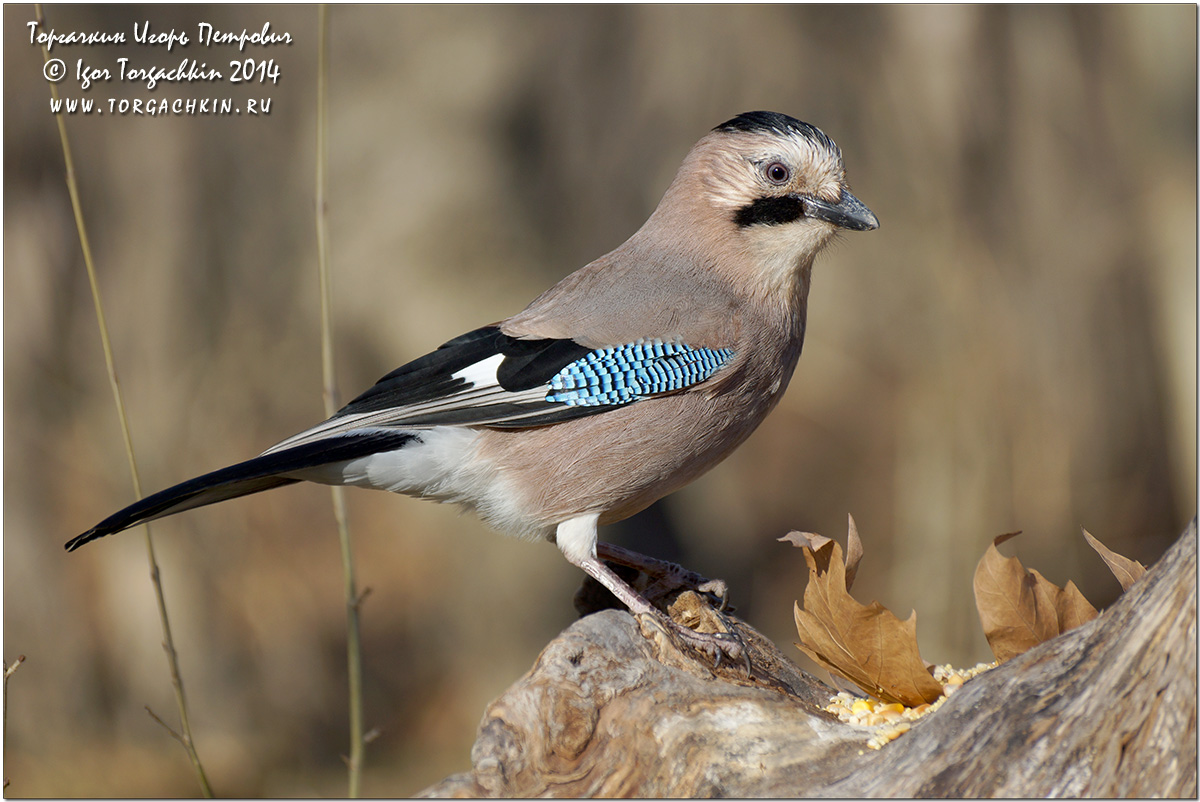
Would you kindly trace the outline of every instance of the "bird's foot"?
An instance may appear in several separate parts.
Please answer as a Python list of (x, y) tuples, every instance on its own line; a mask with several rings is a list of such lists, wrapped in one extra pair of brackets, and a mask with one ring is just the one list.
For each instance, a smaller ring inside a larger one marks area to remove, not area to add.
[(641, 593), (650, 600), (660, 599), (679, 589), (692, 590), (707, 596), (715, 603), (721, 612), (735, 610), (728, 602), (728, 587), (724, 580), (707, 578), (676, 563), (651, 557), (607, 543), (601, 542), (597, 544), (597, 556), (604, 560), (641, 571), (653, 580)]
[[(716, 669), (725, 659), (741, 665), (745, 674), (749, 674), (751, 668), (746, 648), (727, 617), (716, 610), (698, 592), (686, 591), (680, 594), (671, 605), (669, 613), (658, 608), (621, 578), (604, 560), (609, 559), (613, 551), (625, 552), (610, 546), (606, 555), (598, 548), (598, 554), (580, 559), (575, 563), (591, 578), (603, 586), (643, 622), (643, 633), (650, 635), (644, 628), (647, 618), (655, 620), (670, 638), (678, 643), (685, 644), (709, 659)], [(663, 565), (670, 565), (663, 561), (642, 558)], [(576, 607), (580, 608), (580, 594), (576, 595)]]
[[(716, 669), (726, 662), (740, 667), (747, 676), (751, 669), (746, 646), (738, 635), (731, 629), (720, 632), (699, 631), (675, 620), (655, 609), (654, 616), (677, 642), (704, 656)], [(717, 615), (709, 608), (710, 616)]]

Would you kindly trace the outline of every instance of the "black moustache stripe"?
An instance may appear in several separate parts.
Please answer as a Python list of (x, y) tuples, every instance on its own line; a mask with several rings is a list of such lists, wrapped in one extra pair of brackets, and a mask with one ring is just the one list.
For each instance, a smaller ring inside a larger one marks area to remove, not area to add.
[(739, 208), (735, 214), (734, 221), (739, 227), (746, 227), (754, 225), (775, 225), (789, 223), (801, 218), (804, 214), (802, 202), (800, 198), (792, 196), (756, 198), (751, 204)]

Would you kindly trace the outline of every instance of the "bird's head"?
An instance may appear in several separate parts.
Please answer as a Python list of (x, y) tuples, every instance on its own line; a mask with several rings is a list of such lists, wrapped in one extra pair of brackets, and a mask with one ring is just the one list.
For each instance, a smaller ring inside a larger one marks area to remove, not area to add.
[(773, 289), (779, 285), (773, 279), (790, 281), (799, 271), (805, 272), (816, 255), (839, 230), (873, 230), (880, 224), (874, 214), (848, 190), (841, 151), (831, 138), (814, 126), (777, 112), (746, 112), (716, 127), (692, 148), (660, 207), (682, 227), (694, 231), (699, 228), (718, 237), (723, 248), (733, 248), (754, 260)]

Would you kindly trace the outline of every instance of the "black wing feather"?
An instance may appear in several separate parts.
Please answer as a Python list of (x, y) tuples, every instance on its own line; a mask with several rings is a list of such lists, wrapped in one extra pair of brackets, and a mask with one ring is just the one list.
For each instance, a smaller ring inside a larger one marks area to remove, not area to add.
[(592, 349), (568, 339), (555, 340), (551, 339), (527, 340), (506, 337), (507, 342), (503, 343), (500, 350), (506, 357), (497, 370), (497, 380), (501, 387), (512, 392), (527, 390), (546, 383), (563, 368), (589, 353)]
[(488, 326), (468, 332), (445, 343), (433, 351), (388, 373), (337, 412), (335, 416), (405, 406), (434, 400), (451, 394), (466, 387), (468, 383), (462, 379), (454, 379), (453, 374), (498, 352), (502, 341), (508, 338), (495, 326)]
[(530, 390), (548, 382), (560, 370), (593, 350), (570, 339), (521, 339), (504, 334), (497, 325), (474, 330), (449, 341), (430, 353), (392, 371), (337, 412), (332, 420), (365, 413), (396, 410), (395, 419), (383, 425), (398, 426), (474, 425), (503, 428), (547, 425), (608, 410), (612, 405), (577, 407), (545, 402), (540, 399), (506, 403), (497, 400), (476, 404), (464, 404), (434, 411), (404, 414), (405, 408), (467, 393), (473, 388), (467, 379), (453, 375), (498, 354), (504, 357), (496, 370), (496, 380), (503, 390), (514, 393)]

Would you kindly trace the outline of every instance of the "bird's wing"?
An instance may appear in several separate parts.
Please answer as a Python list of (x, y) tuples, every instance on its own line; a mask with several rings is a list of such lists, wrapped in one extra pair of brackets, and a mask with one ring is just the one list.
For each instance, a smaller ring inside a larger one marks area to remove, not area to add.
[(429, 354), (392, 371), (326, 421), (268, 449), (267, 454), (330, 437), (364, 430), (421, 428), (444, 425), (513, 428), (548, 425), (583, 416), (597, 414), (652, 396), (681, 391), (711, 377), (734, 355), (729, 348), (695, 348), (681, 342), (646, 339), (596, 349), (568, 339), (531, 339), (508, 336), (497, 326), (487, 326), (457, 337)]
[(94, 539), (181, 511), (293, 483), (304, 470), (404, 448), (418, 438), (412, 429), (446, 426), (530, 427), (547, 425), (577, 417), (601, 413), (655, 395), (678, 392), (707, 379), (733, 356), (730, 349), (694, 348), (679, 342), (647, 340), (596, 349), (565, 339), (523, 339), (503, 334), (496, 325), (471, 331), (387, 375), (325, 422), (278, 444), (255, 458), (181, 483), (132, 504), (66, 544), (70, 551)]

